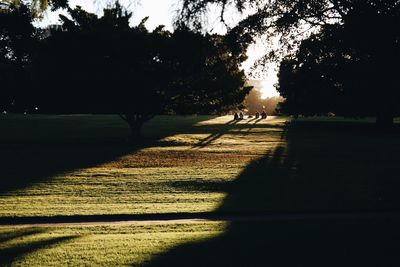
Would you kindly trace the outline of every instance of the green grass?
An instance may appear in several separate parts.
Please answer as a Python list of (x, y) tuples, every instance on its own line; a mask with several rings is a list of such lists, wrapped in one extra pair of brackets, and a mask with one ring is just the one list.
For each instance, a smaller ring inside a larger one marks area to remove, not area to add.
[[(229, 117), (189, 116), (185, 117), (163, 116), (154, 119), (144, 127), (143, 134), (147, 139), (140, 145), (130, 143), (128, 127), (116, 116), (82, 116), (45, 116), (23, 117), (3, 116), (0, 121), (4, 151), (0, 157), (3, 164), (0, 191), (0, 216), (56, 216), (118, 214), (192, 213), (218, 211), (238, 213), (245, 212), (266, 212), (396, 210), (400, 202), (397, 192), (400, 187), (398, 157), (400, 142), (397, 132), (387, 133), (377, 132), (369, 119), (352, 121), (348, 119), (331, 118), (321, 119), (300, 119), (286, 125), (287, 119), (280, 118), (264, 121), (246, 120), (233, 124)], [(23, 130), (25, 134), (18, 136), (11, 133)]]
[(187, 243), (195, 240), (199, 241), (213, 238), (221, 234), (226, 227), (226, 223), (181, 223), (140, 225), (134, 224), (86, 226), (82, 225), (55, 227), (0, 227), (0, 255), (1, 265), (45, 266), (119, 266), (140, 266), (151, 261), (153, 256), (174, 248), (183, 243)]
[[(0, 146), (5, 153), (0, 155), (3, 164), (0, 197), (0, 216), (26, 216), (187, 213), (196, 212), (226, 212), (237, 214), (347, 212), (351, 214), (362, 211), (397, 211), (400, 204), (400, 188), (398, 154), (400, 147), (399, 131), (380, 132), (375, 129), (371, 119), (355, 120), (336, 118), (319, 118), (299, 119), (291, 122), (286, 118), (276, 118), (266, 121), (245, 120), (237, 123), (230, 122), (231, 117), (157, 117), (144, 127), (143, 134), (147, 139), (139, 145), (130, 143), (128, 128), (116, 116), (48, 116), (22, 117), (5, 116), (0, 118), (1, 139)], [(110, 224), (81, 226), (0, 227), (0, 262), (13, 265), (86, 265), (210, 266), (399, 266), (397, 244), (400, 237), (399, 218), (382, 216), (368, 218), (338, 218), (226, 223), (218, 222), (135, 224), (114, 225)]]
[[(199, 212), (207, 212), (216, 210), (226, 196), (226, 185), (235, 179), (251, 160), (261, 156), (268, 150), (272, 150), (280, 140), (283, 119), (255, 123), (241, 122), (237, 124), (229, 124), (231, 117), (214, 118), (207, 116), (197, 116), (179, 117), (166, 116), (158, 117), (144, 127), (143, 134), (148, 140), (140, 146), (130, 143), (128, 127), (116, 116), (64, 116), (2, 117), (0, 121), (3, 136), (1, 144), (8, 151), (0, 157), (5, 166), (2, 170), (0, 197), (0, 216), (32, 216), (124, 214), (133, 214)], [(21, 135), (12, 135), (17, 131)]]

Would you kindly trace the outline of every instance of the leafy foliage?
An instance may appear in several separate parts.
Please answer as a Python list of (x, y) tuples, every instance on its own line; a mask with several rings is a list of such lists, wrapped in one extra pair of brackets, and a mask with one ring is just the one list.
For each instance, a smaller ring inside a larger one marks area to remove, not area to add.
[[(33, 19), (28, 7), (23, 5), (19, 6), (11, 5), (0, 9), (0, 82), (1, 86), (0, 95), (0, 108), (5, 108), (9, 110), (15, 110), (18, 106), (22, 104), (25, 92), (28, 86), (29, 71), (32, 60), (31, 55), (36, 46), (36, 38), (37, 32), (31, 23)], [(18, 97), (18, 103), (16, 100)]]
[(28, 56), (33, 65), (29, 73), (34, 80), (29, 91), (25, 86), (23, 96), (19, 96), (17, 100), (23, 103), (18, 109), (37, 109), (43, 113), (117, 113), (131, 125), (133, 132), (138, 132), (142, 124), (157, 114), (167, 113), (190, 114), (213, 114), (227, 111), (239, 105), (251, 88), (245, 86), (245, 74), (238, 66), (246, 58), (244, 50), (233, 46), (229, 39), (224, 36), (196, 33), (182, 26), (172, 33), (167, 31), (161, 26), (150, 32), (144, 26), (147, 18), (134, 27), (130, 26), (131, 13), (127, 11), (117, 2), (114, 7), (106, 8), (101, 16), (87, 12), (78, 6), (74, 9), (68, 8), (69, 17), (60, 15), (62, 26), (52, 26), (37, 39), (39, 45), (37, 49), (33, 49)]
[(32, 0), (28, 1), (14, 0), (3, 0), (3, 1), (0, 5), (9, 6), (16, 6), (18, 7), (22, 5), (25, 6), (29, 6), (32, 12), (35, 16), (41, 15), (41, 13), (47, 9), (49, 6), (52, 11), (62, 8), (68, 8), (68, 4), (69, 0)]
[(288, 112), (308, 115), (325, 113), (331, 111), (345, 115), (377, 115), (377, 121), (384, 121), (384, 124), (391, 124), (394, 116), (400, 114), (396, 104), (399, 100), (397, 63), (400, 58), (400, 34), (398, 26), (400, 21), (400, 0), (298, 0), (294, 1), (280, 0), (265, 1), (235, 0), (200, 0), (194, 1), (184, 0), (180, 19), (194, 26), (199, 25), (203, 16), (211, 5), (218, 5), (221, 9), (221, 20), (224, 21), (226, 6), (236, 6), (237, 10), (249, 13), (247, 17), (234, 26), (230, 32), (236, 32), (236, 36), (248, 35), (247, 41), (254, 41), (255, 37), (263, 36), (279, 38), (282, 45), (278, 50), (270, 47), (262, 61), (287, 57), (281, 64), (279, 90), (287, 99), (282, 108)]
[(281, 65), (279, 77), (280, 81), (278, 89), (287, 100), (283, 107), (288, 113), (309, 115), (332, 112), (337, 114), (357, 116), (376, 115), (378, 120), (383, 119), (389, 124), (393, 117), (400, 114), (400, 110), (396, 104), (400, 99), (400, 93), (396, 85), (399, 81), (396, 66), (400, 59), (400, 33), (397, 26), (400, 19), (400, 6), (394, 6), (389, 8), (385, 5), (372, 5), (364, 2), (357, 5), (345, 18), (342, 24), (324, 26), (320, 32), (303, 41), (295, 57), (285, 59)]

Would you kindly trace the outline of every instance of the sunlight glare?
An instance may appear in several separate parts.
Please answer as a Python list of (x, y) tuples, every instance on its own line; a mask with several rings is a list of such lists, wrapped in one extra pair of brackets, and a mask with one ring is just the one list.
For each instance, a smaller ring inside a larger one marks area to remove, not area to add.
[(276, 84), (277, 80), (276, 75), (275, 77), (270, 75), (266, 79), (262, 81), (262, 87), (260, 88), (261, 90), (263, 100), (264, 99), (270, 97), (275, 97), (280, 96), (279, 92), (275, 89), (274, 84)]

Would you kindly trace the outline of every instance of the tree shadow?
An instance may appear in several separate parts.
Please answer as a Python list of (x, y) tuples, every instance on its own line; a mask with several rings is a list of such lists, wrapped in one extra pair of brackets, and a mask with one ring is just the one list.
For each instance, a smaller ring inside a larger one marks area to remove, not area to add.
[[(263, 120), (262, 118), (256, 118), (252, 120), (251, 120), (247, 123), (249, 126), (248, 130), (247, 131), (249, 132), (254, 129), (257, 125), (257, 124)], [(253, 123), (250, 123), (251, 122)]]
[(257, 118), (253, 117), (255, 118), (250, 118), (248, 121), (248, 123), (253, 122), (257, 120), (259, 120), (259, 118)]
[[(195, 131), (200, 132), (200, 131), (204, 132), (208, 132), (211, 131), (210, 135), (205, 138), (201, 140), (196, 144), (191, 147), (194, 148), (203, 148), (208, 146), (223, 136), (227, 134), (233, 135), (238, 134), (242, 135), (244, 133), (241, 131), (245, 130), (248, 132), (256, 128), (264, 129), (268, 131), (273, 128), (280, 128), (281, 126), (274, 125), (273, 123), (269, 124), (270, 123), (262, 124), (257, 124), (263, 119), (253, 119), (248, 121), (242, 120), (233, 120), (219, 127), (213, 128), (209, 128), (205, 131), (205, 127), (210, 127), (208, 126), (197, 126)], [(245, 122), (247, 123), (238, 123), (240, 122)], [(193, 133), (195, 132), (190, 132)]]
[[(6, 248), (0, 249), (0, 264), (3, 266), (7, 266), (12, 264), (16, 260), (24, 256), (37, 250), (68, 241), (78, 237), (76, 236), (64, 236), (62, 237), (58, 237), (48, 238), (44, 240), (37, 240), (29, 242), (25, 242), (20, 244), (16, 244)], [(25, 228), (17, 230), (10, 233), (4, 233), (0, 234), (0, 244), (16, 239), (24, 239), (31, 235), (33, 235), (45, 232), (43, 229), (32, 228), (24, 229)]]
[(397, 245), (400, 235), (398, 228), (398, 222), (386, 221), (377, 222), (373, 221), (358, 221), (354, 220), (346, 221), (300, 221), (248, 222), (235, 222), (230, 225), (226, 232), (218, 237), (201, 242), (195, 242), (179, 246), (166, 254), (156, 257), (148, 266), (398, 266), (399, 260), (397, 256)]
[(239, 121), (240, 120), (232, 120), (228, 122), (220, 127), (219, 127), (217, 131), (211, 134), (205, 138), (201, 140), (195, 145), (194, 144), (193, 148), (202, 148), (207, 146), (213, 142), (214, 141), (221, 137), (225, 134), (229, 132)]
[[(254, 215), (272, 216), (281, 214), (296, 214), (296, 218), (289, 219), (279, 218), (275, 220), (231, 221), (225, 232), (216, 238), (184, 244), (154, 258), (147, 266), (399, 266), (400, 262), (397, 249), (400, 238), (399, 216), (387, 217), (378, 213), (382, 211), (391, 211), (398, 212), (400, 183), (397, 178), (400, 168), (396, 162), (397, 156), (394, 152), (400, 149), (400, 141), (396, 136), (364, 131), (367, 126), (351, 125), (337, 128), (318, 124), (296, 122), (284, 126), (281, 133), (284, 142), (273, 151), (269, 151), (261, 158), (250, 163), (244, 171), (228, 186), (218, 187), (226, 190), (227, 196), (221, 205), (215, 212), (229, 214), (233, 216)], [(371, 211), (378, 212), (377, 216), (367, 217), (356, 214)], [(306, 214), (320, 215), (334, 214), (328, 217), (320, 216), (310, 217)], [(339, 213), (352, 215), (343, 217), (333, 215)]]
[(4, 243), (11, 240), (27, 236), (32, 235), (38, 234), (44, 232), (44, 230), (43, 229), (35, 228), (22, 228), (21, 230), (15, 231), (2, 232), (0, 235), (0, 243)]
[(122, 141), (109, 144), (88, 145), (84, 144), (63, 146), (64, 145), (54, 145), (50, 146), (17, 148), (4, 150), (0, 156), (0, 160), (6, 166), (2, 171), (2, 175), (3, 179), (0, 180), (0, 195), (18, 189), (28, 187), (34, 184), (48, 180), (57, 175), (74, 170), (82, 168), (87, 168), (102, 163), (110, 161), (124, 155), (132, 153), (144, 146)]
[[(13, 139), (13, 143), (0, 143), (1, 150), (0, 157), (2, 168), (2, 179), (0, 179), (0, 194), (6, 194), (11, 191), (28, 187), (34, 184), (46, 181), (55, 176), (78, 169), (87, 168), (111, 161), (144, 148), (152, 146), (164, 146), (169, 145), (165, 141), (161, 141), (164, 137), (178, 133), (182, 129), (189, 128), (209, 117), (194, 117), (190, 120), (176, 127), (162, 126), (166, 129), (154, 136), (137, 140), (132, 140), (129, 134), (128, 125), (124, 134), (114, 138), (112, 130), (108, 125), (109, 121), (102, 121), (96, 117), (96, 125), (91, 129), (86, 129), (85, 125), (74, 126), (74, 116), (64, 118), (60, 116), (58, 125), (54, 126), (54, 119), (39, 119), (42, 129), (38, 129), (28, 118), (13, 123), (11, 118), (9, 124), (4, 123), (1, 127), (15, 127), (19, 131), (24, 131), (25, 135), (18, 136)], [(59, 136), (54, 137), (45, 131), (51, 132), (53, 127), (58, 127), (53, 132)], [(73, 131), (76, 138), (72, 139), (69, 135)], [(77, 117), (75, 124), (83, 123)], [(99, 131), (104, 133), (97, 137)], [(16, 124), (26, 124), (24, 127)], [(49, 141), (45, 138), (53, 138)], [(147, 128), (156, 127), (151, 125)], [(89, 134), (94, 135), (91, 139)]]

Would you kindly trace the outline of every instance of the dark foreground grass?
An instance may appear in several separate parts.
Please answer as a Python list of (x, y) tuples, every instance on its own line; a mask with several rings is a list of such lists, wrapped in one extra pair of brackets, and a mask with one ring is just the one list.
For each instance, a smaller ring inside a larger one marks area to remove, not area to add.
[(265, 222), (242, 222), (232, 223), (225, 232), (217, 237), (203, 241), (189, 242), (157, 256), (147, 266), (399, 266), (400, 262), (398, 255), (400, 232), (399, 227), (399, 220), (391, 221), (339, 220), (332, 219), (328, 221), (309, 220)]
[[(284, 220), (269, 222), (232, 222), (223, 234), (210, 240), (182, 245), (155, 258), (148, 266), (400, 266), (399, 252), (400, 228), (399, 210), (400, 204), (400, 166), (398, 165), (400, 144), (399, 131), (380, 132), (369, 122), (342, 120), (303, 120), (292, 121), (286, 128), (282, 137), (285, 141), (273, 151), (254, 161), (231, 183), (227, 196), (217, 211), (234, 211), (244, 214), (250, 213), (289, 214), (333, 214), (338, 211), (355, 217), (337, 216), (322, 219), (305, 217), (298, 220)], [(357, 217), (358, 213), (379, 211), (373, 218)], [(395, 216), (378, 215), (384, 211), (391, 211)]]
[(285, 127), (282, 137), (283, 142), (260, 158), (251, 162), (241, 174), (230, 185), (230, 189), (224, 202), (218, 210), (231, 211), (253, 212), (268, 211), (288, 213), (293, 212), (348, 212), (371, 211), (400, 211), (400, 166), (399, 162), (400, 140), (400, 132), (397, 127), (391, 131), (382, 132), (377, 130), (374, 125), (368, 122), (354, 121), (305, 120), (290, 121)]

